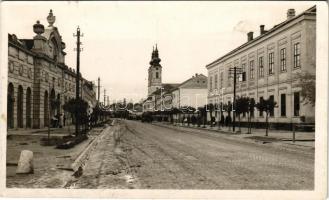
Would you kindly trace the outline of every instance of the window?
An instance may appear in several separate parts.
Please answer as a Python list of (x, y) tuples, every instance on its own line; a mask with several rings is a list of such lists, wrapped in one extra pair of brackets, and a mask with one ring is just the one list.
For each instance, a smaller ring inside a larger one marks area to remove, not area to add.
[(259, 63), (258, 61), (259, 69), (259, 76), (260, 78), (264, 77), (264, 70), (263, 61), (263, 57), (259, 57)]
[(246, 75), (245, 64), (242, 64), (241, 70), (242, 68), (241, 72), (242, 70), (242, 72), (239, 77), (239, 79), (241, 82), (246, 81)]
[(159, 72), (156, 72), (156, 78), (159, 78)]
[[(263, 117), (263, 111), (260, 110), (259, 112), (259, 116), (262, 117)], [(259, 103), (260, 102), (264, 101), (263, 100), (263, 97), (260, 97)]]
[(220, 75), (220, 88), (223, 88), (223, 72), (221, 72)]
[[(274, 117), (274, 108), (272, 108), (269, 113), (270, 115), (270, 117)], [(274, 95), (270, 95), (269, 100), (270, 98), (270, 101), (274, 102)]]
[(214, 88), (217, 89), (218, 89), (218, 75), (216, 73), (214, 80), (215, 78), (215, 83)]
[(228, 79), (227, 86), (230, 87), (231, 85), (231, 80), (230, 71), (228, 71)]
[(269, 75), (273, 75), (274, 73), (274, 52), (270, 52), (272, 53), (269, 53), (268, 64), (269, 62)]
[(250, 79), (254, 79), (254, 60), (250, 61), (250, 65), (249, 63), (250, 67)]
[(281, 72), (285, 72), (286, 70), (286, 49), (284, 48), (280, 50), (280, 66)]
[(209, 83), (209, 90), (212, 91), (212, 76), (210, 76)]
[(300, 66), (300, 43), (295, 43), (294, 46), (294, 68), (299, 68)]
[(281, 108), (281, 115), (282, 117), (286, 116), (286, 94), (281, 94), (281, 104), (280, 102)]
[(300, 97), (299, 92), (294, 92), (294, 116), (299, 116), (300, 108)]

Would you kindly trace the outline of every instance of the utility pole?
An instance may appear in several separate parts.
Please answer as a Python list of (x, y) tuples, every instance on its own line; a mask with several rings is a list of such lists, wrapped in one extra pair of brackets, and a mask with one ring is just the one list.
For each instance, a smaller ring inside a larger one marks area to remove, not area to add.
[[(76, 37), (77, 37), (77, 45), (76, 49), (77, 53), (76, 68), (76, 99), (78, 103), (80, 96), (79, 92), (80, 94), (80, 52), (82, 49), (80, 47), (81, 44), (80, 39), (83, 35), (80, 34), (80, 29), (78, 26), (77, 31), (77, 33), (73, 35)], [(79, 135), (79, 119), (78, 121), (79, 112), (77, 109), (75, 112), (75, 134), (78, 135)]]
[(234, 67), (229, 69), (230, 73), (230, 76), (233, 72), (233, 80), (234, 78), (233, 83), (233, 110), (232, 108), (233, 114), (233, 123), (232, 121), (233, 132), (235, 132), (235, 117), (236, 101), (236, 83), (237, 73), (240, 74), (244, 73), (242, 72), (242, 68), (241, 68), (234, 66)]
[(100, 101), (100, 77), (98, 77), (98, 99), (97, 97), (98, 100), (98, 104)]
[(106, 89), (104, 89), (104, 105), (105, 107), (106, 99)]

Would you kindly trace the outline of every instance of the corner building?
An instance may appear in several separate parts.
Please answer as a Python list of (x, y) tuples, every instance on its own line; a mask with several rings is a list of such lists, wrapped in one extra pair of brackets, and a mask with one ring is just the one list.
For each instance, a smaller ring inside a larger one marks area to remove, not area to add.
[[(287, 13), (287, 19), (281, 23), (266, 31), (264, 25), (260, 25), (260, 35), (253, 39), (253, 32), (249, 32), (247, 36), (247, 42), (206, 66), (208, 73), (208, 103), (232, 102), (233, 98), (233, 76), (230, 75), (229, 69), (235, 67), (241, 68), (242, 73), (237, 77), (236, 92), (236, 96), (248, 96), (258, 102), (262, 99), (272, 98), (278, 104), (269, 117), (269, 121), (274, 127), (281, 128), (290, 129), (292, 124), (299, 123), (314, 123), (315, 113), (315, 108), (309, 104), (303, 104), (300, 93), (301, 89), (298, 85), (298, 81), (296, 77), (297, 73), (308, 72), (315, 75), (316, 67), (316, 8), (315, 6), (296, 16), (294, 9), (289, 9)], [(255, 110), (252, 116), (252, 122), (257, 123), (260, 127), (265, 121), (265, 114)], [(247, 121), (247, 117), (243, 116), (241, 121)]]
[[(76, 74), (74, 70), (68, 67), (65, 63), (65, 45), (57, 28), (53, 25), (56, 19), (51, 9), (46, 21), (50, 24), (46, 28), (38, 21), (33, 27), (33, 31), (37, 34), (31, 39), (18, 39), (15, 34), (8, 34), (8, 85), (7, 108), (7, 125), (8, 129), (19, 128), (42, 128), (48, 126), (50, 118), (59, 113), (64, 113), (63, 106), (67, 101), (75, 97)], [(80, 74), (81, 88), (84, 93), (83, 98), (89, 101), (93, 104), (96, 100), (95, 92), (91, 82), (84, 79)], [(73, 117), (66, 114), (66, 124), (70, 124)]]

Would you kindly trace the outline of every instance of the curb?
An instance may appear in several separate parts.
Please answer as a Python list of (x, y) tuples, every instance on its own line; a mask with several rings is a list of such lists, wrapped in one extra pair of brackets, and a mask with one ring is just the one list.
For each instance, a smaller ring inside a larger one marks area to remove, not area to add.
[(100, 133), (100, 135), (93, 139), (78, 157), (71, 165), (72, 170), (75, 172), (82, 168), (82, 170), (85, 166), (86, 161), (88, 160), (91, 153), (94, 150), (101, 139), (102, 138), (103, 138), (106, 133), (112, 127), (108, 126)]
[(211, 129), (199, 127), (187, 126), (174, 125), (168, 124), (157, 124), (153, 123), (151, 124), (162, 126), (168, 126), (182, 128), (189, 128), (199, 130), (210, 131), (223, 134), (230, 135), (238, 135), (242, 133), (234, 133), (229, 131), (225, 131), (220, 129), (220, 130)]
[[(207, 131), (219, 134), (221, 134), (224, 136), (229, 136), (229, 139), (240, 141), (248, 142), (249, 143), (260, 144), (260, 142), (264, 142), (259, 140), (259, 141), (243, 137), (234, 138), (233, 136), (241, 134), (241, 133), (236, 134), (232, 134), (232, 133), (227, 131), (213, 130), (205, 128), (197, 127), (191, 127), (179, 126), (164, 124), (158, 124), (152, 123), (152, 125), (174, 129), (179, 130), (179, 128), (188, 128), (192, 129), (199, 130)], [(286, 143), (282, 141), (277, 142), (279, 143), (274, 142), (270, 142), (276, 146), (277, 146), (277, 144), (290, 148), (293, 146), (295, 146), (297, 148), (303, 148), (301, 149), (308, 148), (313, 148), (314, 150), (314, 147), (298, 144), (292, 144)]]

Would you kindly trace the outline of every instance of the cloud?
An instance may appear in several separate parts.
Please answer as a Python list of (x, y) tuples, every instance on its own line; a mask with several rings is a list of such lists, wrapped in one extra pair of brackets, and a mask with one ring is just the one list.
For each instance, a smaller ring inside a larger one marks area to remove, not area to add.
[(249, 21), (245, 20), (241, 20), (243, 21), (240, 21), (234, 26), (233, 31), (236, 31), (242, 33), (247, 33), (251, 31), (252, 29), (253, 31), (253, 24)]

